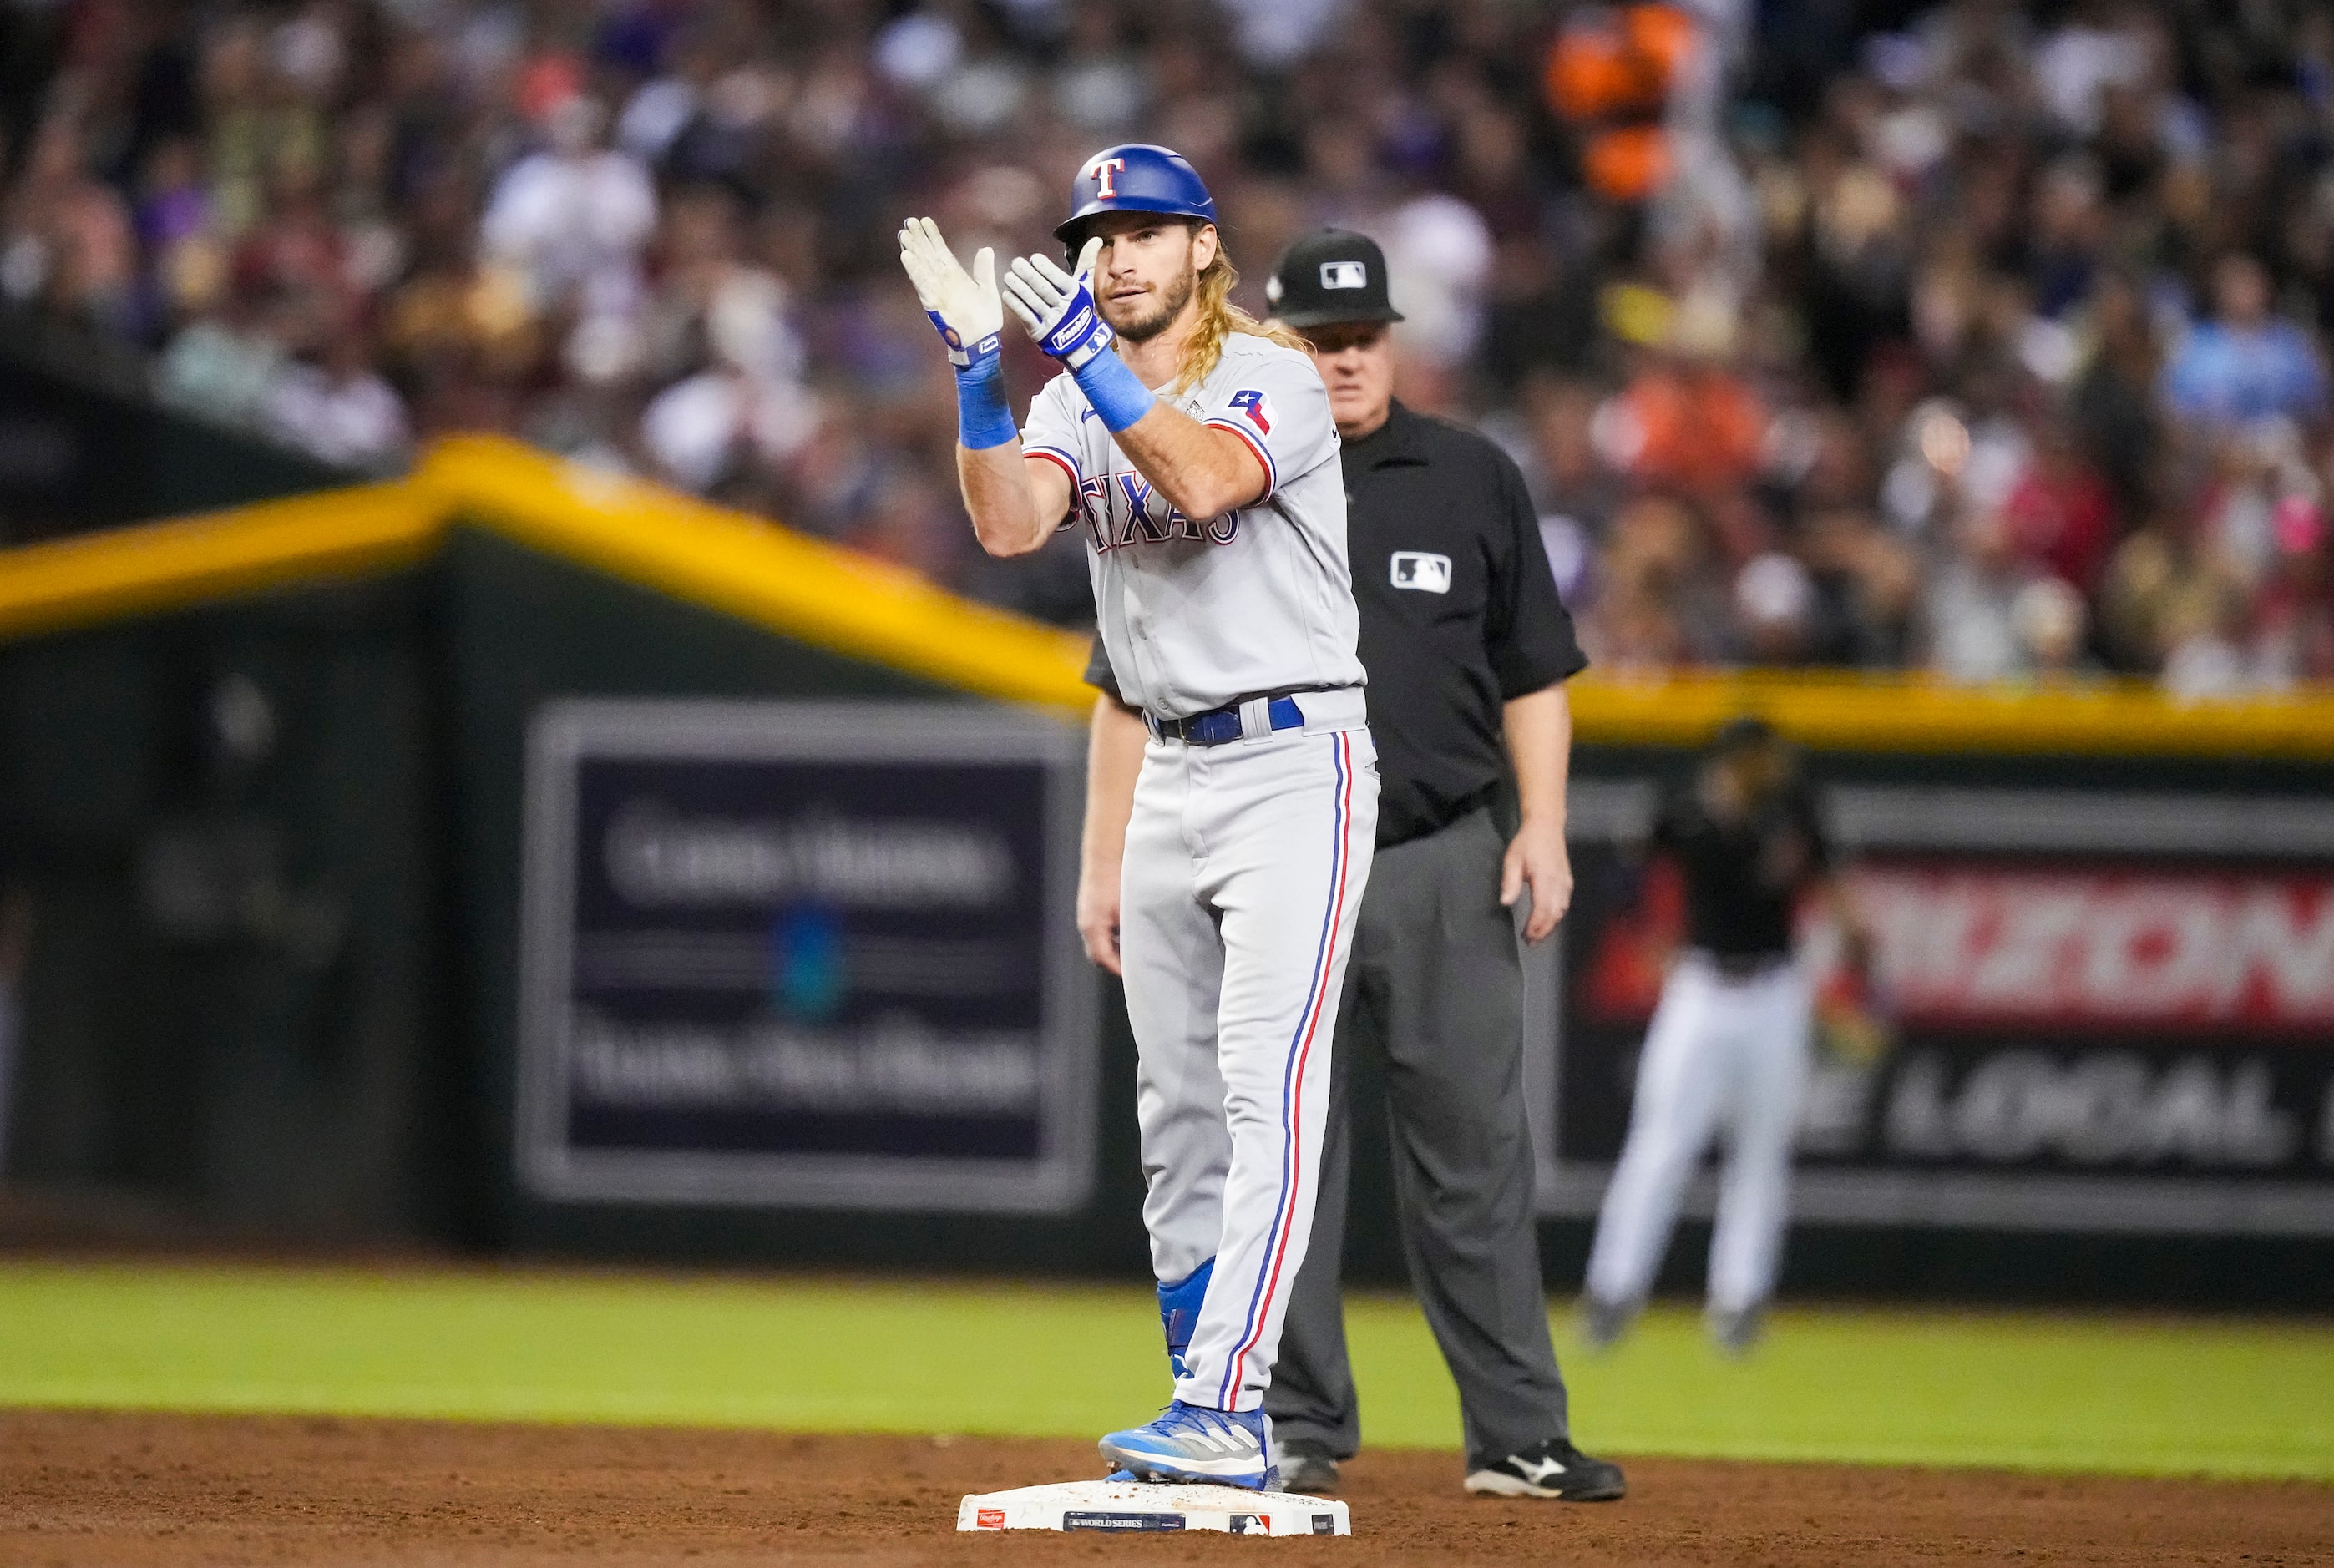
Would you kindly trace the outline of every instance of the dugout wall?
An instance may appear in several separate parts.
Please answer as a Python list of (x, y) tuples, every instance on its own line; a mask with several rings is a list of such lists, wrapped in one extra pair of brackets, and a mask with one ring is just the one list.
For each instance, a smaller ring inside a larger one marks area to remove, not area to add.
[[(409, 480), (0, 553), (0, 861), (34, 890), (34, 937), (5, 1169), (15, 1179), (133, 1185), (241, 1227), (604, 1255), (1112, 1274), (1143, 1270), (1130, 1043), (1114, 993), (1066, 952), (1084, 641), (954, 600), (902, 573), (752, 520), (487, 440), (441, 445)], [(1890, 939), (1914, 966), (1894, 1052), (1831, 1088), (1810, 1137), (1788, 1289), (2303, 1303), (2334, 1283), (2334, 1111), (2320, 1009), (2333, 987), (2334, 698), (2178, 707), (2145, 689), (1959, 693), (1910, 681), (1737, 678), (1576, 683), (1577, 914), (1540, 967), (1531, 1045), (1550, 1282), (1570, 1288), (1619, 1122), (1662, 909), (1629, 849), (1654, 788), (1725, 717), (1756, 710), (1808, 746), (1844, 836), (1868, 851)], [(1364, 1124), (1350, 1261), (1358, 1278), (1399, 1277), (1378, 1129)], [(2015, 923), (2058, 922), (2051, 977), (2018, 989), (1972, 978)], [(2137, 993), (2072, 983), (2120, 961)], [(2080, 943), (2103, 921), (2128, 935), (2121, 949)], [(1699, 1274), (1688, 1233), (1669, 1283)], [(2165, 954), (2218, 978), (2159, 975)]]
[(319, 490), (362, 477), (254, 436), (157, 401), (149, 391), (150, 371), (144, 356), (116, 341), (86, 334), (40, 313), (0, 304), (0, 545)]

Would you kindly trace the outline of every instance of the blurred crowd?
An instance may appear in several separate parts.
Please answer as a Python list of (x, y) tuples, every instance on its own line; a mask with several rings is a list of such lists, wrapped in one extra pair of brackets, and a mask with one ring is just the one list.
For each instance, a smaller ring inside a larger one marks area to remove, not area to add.
[[(1399, 307), (1400, 395), (1491, 432), (1525, 467), (1559, 582), (1606, 670), (1693, 665), (1927, 667), (1953, 680), (2077, 681), (2128, 671), (2205, 697), (2334, 677), (2333, 444), (2324, 351), (2334, 324), (2334, 8), (2303, 0), (1864, 5), (1819, 0), (1572, 6), (1472, 0), (0, 0), (0, 296), (145, 345), (159, 395), (353, 467), (392, 467), (437, 432), (496, 428), (585, 461), (646, 474), (899, 561), (954, 586), (1071, 624), (1091, 615), (1075, 534), (1021, 563), (980, 559), (954, 495), (950, 380), (894, 257), (899, 218), (930, 212), (960, 248), (1048, 249), (1076, 166), (1110, 141), (1153, 139), (1187, 153), (1212, 183), (1250, 309), (1280, 247), (1316, 224), (1360, 227), (1386, 246)], [(1048, 368), (1012, 333), (1008, 380), (1025, 400)]]

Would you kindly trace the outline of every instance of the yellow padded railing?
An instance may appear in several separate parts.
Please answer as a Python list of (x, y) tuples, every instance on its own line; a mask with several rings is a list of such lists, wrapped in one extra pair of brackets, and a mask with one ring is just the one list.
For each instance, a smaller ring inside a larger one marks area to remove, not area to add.
[[(411, 478), (0, 551), (0, 641), (294, 586), (391, 572), (428, 560), (449, 524), (483, 526), (526, 546), (806, 642), (979, 695), (1082, 713), (1094, 695), (1081, 682), (1085, 639), (956, 597), (895, 566), (658, 486), (570, 465), (501, 438), (463, 437), (437, 443)], [(1959, 688), (1908, 675), (1679, 674), (1644, 680), (1590, 673), (1571, 683), (1577, 735), (1589, 744), (1693, 745), (1733, 715), (1753, 711), (1815, 748), (1948, 754), (1960, 752), (2334, 760), (2334, 692), (2182, 705), (2143, 683), (2118, 681), (2018, 688)]]
[(1085, 710), (1095, 694), (1080, 681), (1087, 647), (1083, 638), (950, 594), (907, 570), (667, 489), (557, 461), (506, 440), (460, 437), (434, 447), (418, 476), (446, 497), (453, 517), (487, 525), (521, 544), (822, 647), (988, 697)]
[(2320, 688), (2303, 694), (2183, 703), (2146, 682), (2118, 679), (2037, 686), (1957, 687), (1916, 674), (1684, 673), (1646, 680), (1597, 677), (1592, 671), (1571, 683), (1577, 736), (1591, 744), (1697, 745), (1731, 717), (1753, 713), (1814, 749), (1913, 753), (1985, 753), (2334, 760), (2334, 693)]
[(428, 560), (449, 524), (474, 524), (544, 552), (808, 642), (980, 695), (1084, 713), (1095, 694), (1082, 684), (1084, 639), (946, 592), (905, 569), (662, 488), (560, 461), (506, 438), (466, 436), (437, 443), (410, 478), (0, 550), (0, 641), (294, 586), (381, 574)]
[(381, 574), (418, 563), (433, 552), (444, 521), (443, 501), (410, 480), (265, 503), (181, 519), (134, 525), (0, 550), (0, 640), (14, 640), (292, 585)]

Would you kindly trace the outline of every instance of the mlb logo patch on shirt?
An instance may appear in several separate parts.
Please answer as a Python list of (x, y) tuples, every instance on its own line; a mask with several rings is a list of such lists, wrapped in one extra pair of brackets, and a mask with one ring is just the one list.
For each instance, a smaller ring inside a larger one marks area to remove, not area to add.
[(1391, 582), (1394, 588), (1445, 594), (1450, 592), (1452, 578), (1452, 559), (1444, 554), (1419, 552), (1397, 552), (1392, 555)]
[(1320, 265), (1320, 285), (1325, 290), (1360, 290), (1367, 287), (1367, 270), (1365, 263), (1355, 260), (1324, 262)]

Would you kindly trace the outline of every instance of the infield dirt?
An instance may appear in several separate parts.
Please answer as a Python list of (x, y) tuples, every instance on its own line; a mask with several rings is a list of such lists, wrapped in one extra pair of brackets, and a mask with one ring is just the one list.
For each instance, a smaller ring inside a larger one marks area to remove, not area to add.
[(2315, 1485), (2087, 1478), (1994, 1472), (1634, 1460), (1626, 1502), (1577, 1506), (1471, 1498), (1461, 1492), (1455, 1455), (1415, 1452), (1367, 1454), (1347, 1467), (1355, 1538), (1262, 1542), (1226, 1537), (959, 1536), (951, 1530), (960, 1494), (1094, 1474), (1093, 1448), (1079, 1442), (262, 1418), (13, 1411), (0, 1414), (0, 1563), (24, 1565), (276, 1563), (712, 1564), (832, 1560), (876, 1564), (1119, 1560), (1162, 1564), (1266, 1557), (1354, 1564), (1496, 1563), (1856, 1564), (1991, 1563), (2296, 1564), (2334, 1562), (2334, 1487)]

